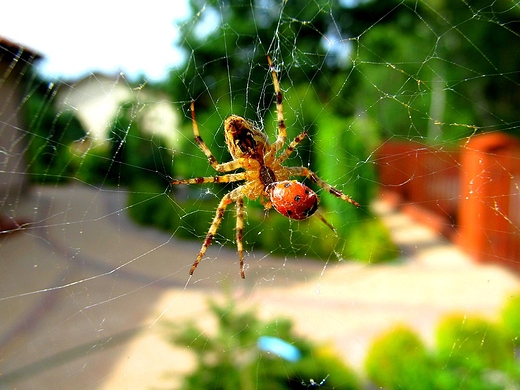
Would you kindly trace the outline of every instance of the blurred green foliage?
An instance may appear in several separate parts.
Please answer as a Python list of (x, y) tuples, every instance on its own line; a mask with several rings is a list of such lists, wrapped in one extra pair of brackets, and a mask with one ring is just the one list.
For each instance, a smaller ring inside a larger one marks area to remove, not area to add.
[(404, 326), (399, 326), (378, 337), (369, 348), (365, 362), (365, 368), (368, 378), (376, 385), (386, 389), (434, 389), (432, 371), (432, 362), (423, 343), (414, 331)]
[(508, 298), (503, 307), (501, 313), (501, 322), (503, 325), (505, 331), (510, 339), (513, 340), (516, 346), (520, 346), (520, 294), (517, 293)]
[[(294, 334), (290, 320), (279, 318), (272, 321), (263, 321), (252, 311), (239, 311), (232, 300), (222, 305), (210, 301), (210, 313), (216, 322), (216, 334), (200, 329), (194, 321), (182, 324), (172, 323), (166, 325), (171, 344), (185, 346), (195, 355), (197, 363), (196, 368), (184, 378), (182, 389), (189, 390), (217, 389), (224, 390), (262, 390), (305, 389), (312, 386), (312, 381), (319, 383), (323, 381), (322, 389), (360, 389), (360, 380), (351, 368), (346, 366), (330, 347), (317, 346), (307, 340)], [(274, 353), (262, 350), (258, 346), (260, 336), (270, 336), (283, 340), (299, 350), (300, 354), (299, 359), (285, 359)]]
[(507, 370), (514, 364), (513, 341), (507, 335), (503, 328), (481, 317), (458, 314), (454, 314), (443, 319), (437, 328), (436, 341), (439, 356), (446, 364), (461, 367), (478, 372), (486, 369)]
[[(184, 379), (183, 389), (301, 389), (313, 387), (323, 380), (322, 388), (347, 389), (366, 388), (401, 389), (449, 390), (454, 389), (485, 390), (518, 389), (520, 381), (520, 364), (516, 336), (520, 329), (517, 325), (520, 313), (517, 309), (520, 295), (516, 294), (507, 299), (496, 323), (479, 316), (454, 313), (443, 317), (437, 327), (434, 345), (428, 348), (415, 331), (405, 325), (398, 325), (374, 339), (367, 352), (364, 367), (365, 372), (357, 375), (349, 368), (345, 366), (330, 347), (317, 345), (294, 334), (289, 320), (279, 318), (271, 321), (263, 321), (252, 311), (239, 311), (232, 300), (224, 304), (210, 303), (210, 311), (216, 322), (215, 332), (204, 331), (193, 321), (182, 324), (174, 323), (167, 324), (170, 343), (188, 348), (196, 355), (197, 365)], [(298, 348), (301, 353), (301, 359), (294, 362), (287, 361), (273, 353), (269, 353), (258, 348), (257, 342), (260, 336), (272, 336), (283, 340)], [(364, 383), (360, 378), (365, 378), (369, 383)]]
[(443, 365), (443, 370), (448, 372), (452, 375), (445, 375), (445, 389), (464, 387), (470, 389), (500, 389), (507, 388), (506, 384), (509, 382), (513, 383), (519, 380), (519, 371), (514, 366), (519, 364), (514, 360), (514, 343), (507, 335), (501, 325), (495, 324), (483, 318), (476, 316), (469, 316), (461, 314), (454, 314), (443, 319), (437, 329), (436, 340), (438, 359)]
[(141, 181), (148, 183), (152, 182), (161, 187), (164, 192), (165, 178), (171, 176), (171, 153), (166, 144), (160, 137), (154, 137), (143, 133), (137, 113), (140, 109), (138, 102), (127, 102), (118, 109), (118, 116), (112, 121), (108, 139), (100, 143), (91, 145), (76, 161), (77, 165), (76, 177), (88, 183), (126, 186), (131, 189), (135, 185), (142, 186)]
[(37, 82), (31, 85), (32, 89), (28, 95), (24, 105), (24, 114), (28, 135), (26, 156), (29, 172), (33, 181), (44, 183), (54, 183), (67, 181), (74, 177), (75, 171), (71, 147), (73, 143), (80, 140), (85, 136), (85, 132), (81, 124), (71, 112), (56, 112), (53, 104), (55, 96), (53, 88), (49, 88), (47, 84)]
[[(190, 0), (193, 16), (181, 26), (180, 47), (185, 49), (188, 59), (187, 67), (172, 74), (169, 85), (172, 94), (182, 93), (195, 99), (201, 111), (214, 110), (217, 101), (220, 118), (233, 112), (251, 118), (264, 117), (273, 96), (265, 87), (269, 82), (266, 72), (265, 54), (270, 53), (281, 73), (282, 85), (292, 110), (285, 110), (292, 124), (290, 111), (297, 110), (297, 127), (309, 129), (317, 117), (326, 113), (341, 118), (346, 130), (356, 118), (369, 117), (377, 126), (377, 134), (384, 139), (398, 135), (409, 139), (418, 137), (436, 142), (455, 141), (471, 134), (478, 128), (500, 129), (515, 132), (520, 102), (520, 53), (509, 49), (520, 44), (520, 35), (517, 27), (520, 11), (506, 0), (493, 1), (479, 0), (468, 3), (461, 1), (425, 1), (399, 0), (350, 2), (322, 0), (304, 3), (261, 0)], [(211, 14), (217, 15), (220, 22), (210, 31)], [(348, 143), (335, 150), (348, 150)]]
[(377, 338), (370, 347), (365, 362), (365, 368), (369, 379), (376, 385), (386, 389), (431, 389), (446, 390), (462, 388), (474, 390), (507, 389), (517, 389), (520, 382), (520, 362), (518, 358), (518, 349), (517, 338), (520, 331), (520, 295), (513, 295), (506, 302), (500, 314), (498, 321), (494, 322), (475, 315), (453, 314), (443, 317), (436, 329), (435, 345), (429, 350), (414, 331), (404, 326), (399, 326)]
[(360, 221), (348, 236), (346, 252), (353, 258), (371, 264), (386, 262), (393, 260), (399, 257), (401, 253), (400, 248), (391, 240), (388, 228), (378, 218), (368, 219)]

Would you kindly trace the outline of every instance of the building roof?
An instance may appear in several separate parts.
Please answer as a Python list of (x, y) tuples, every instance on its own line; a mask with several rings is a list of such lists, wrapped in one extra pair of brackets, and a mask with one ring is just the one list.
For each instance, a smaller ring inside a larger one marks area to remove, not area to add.
[(5, 50), (5, 52), (10, 53), (14, 59), (15, 57), (20, 58), (30, 61), (37, 60), (43, 58), (42, 54), (26, 46), (4, 37), (0, 35), (0, 48)]

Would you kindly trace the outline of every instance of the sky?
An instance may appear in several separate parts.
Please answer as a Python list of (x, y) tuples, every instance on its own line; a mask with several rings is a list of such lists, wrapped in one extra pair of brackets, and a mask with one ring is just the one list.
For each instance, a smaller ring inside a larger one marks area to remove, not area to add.
[(92, 72), (102, 72), (110, 74), (123, 72), (127, 78), (135, 78), (142, 74), (149, 80), (159, 81), (166, 76), (168, 70), (182, 61), (182, 53), (174, 48), (174, 42), (179, 36), (175, 23), (183, 22), (189, 15), (187, 0), (149, 0), (137, 3), (119, 0), (100, 0), (78, 1), (53, 0), (41, 1), (36, 0), (26, 1), (7, 1), (2, 6), (2, 22), (0, 26), (0, 35), (38, 52), (44, 56), (44, 60), (38, 64), (41, 74), (49, 78), (76, 79)]

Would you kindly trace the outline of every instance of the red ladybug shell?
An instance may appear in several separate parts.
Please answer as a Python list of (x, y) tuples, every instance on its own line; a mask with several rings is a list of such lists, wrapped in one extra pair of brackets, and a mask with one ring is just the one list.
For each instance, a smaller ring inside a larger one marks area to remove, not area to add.
[(317, 210), (318, 204), (318, 197), (316, 193), (307, 186), (295, 180), (286, 180), (288, 181), (275, 182), (269, 185), (266, 190), (273, 207), (281, 214), (291, 219), (298, 220), (302, 220), (308, 218)]

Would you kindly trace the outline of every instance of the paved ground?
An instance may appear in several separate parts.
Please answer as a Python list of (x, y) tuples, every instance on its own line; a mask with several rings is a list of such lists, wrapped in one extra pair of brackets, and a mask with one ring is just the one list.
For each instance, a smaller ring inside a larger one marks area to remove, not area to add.
[(520, 289), (520, 280), (516, 275), (497, 267), (476, 265), (459, 250), (431, 231), (415, 223), (406, 216), (381, 203), (374, 205), (374, 212), (383, 217), (403, 251), (402, 261), (392, 265), (368, 266), (348, 262), (336, 264), (290, 258), (286, 260), (254, 252), (249, 255), (246, 281), (239, 279), (235, 250), (213, 246), (208, 253), (214, 260), (204, 262), (190, 281), (186, 276), (200, 242), (181, 242), (167, 235), (132, 225), (125, 215), (124, 192), (101, 191), (83, 186), (68, 186), (56, 188), (37, 188), (16, 206), (17, 214), (37, 223), (30, 229), (0, 237), (0, 389), (138, 389), (176, 387), (181, 374), (190, 368), (194, 361), (189, 350), (175, 349), (165, 342), (163, 321), (170, 320), (196, 319), (208, 331), (212, 330), (212, 321), (205, 311), (208, 297), (219, 298), (227, 291), (247, 307), (255, 306), (265, 318), (291, 317), (298, 332), (334, 345), (342, 356), (354, 366), (360, 366), (370, 340), (380, 332), (400, 322), (414, 326), (427, 340), (431, 340), (436, 322), (442, 314), (454, 311), (495, 316), (506, 296)]

